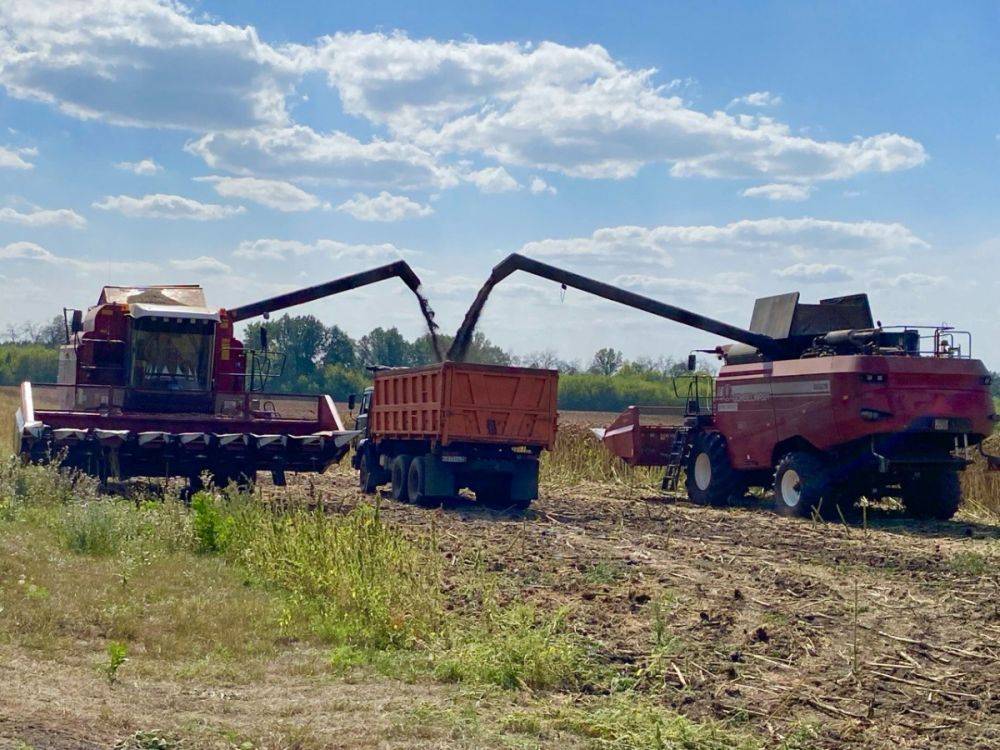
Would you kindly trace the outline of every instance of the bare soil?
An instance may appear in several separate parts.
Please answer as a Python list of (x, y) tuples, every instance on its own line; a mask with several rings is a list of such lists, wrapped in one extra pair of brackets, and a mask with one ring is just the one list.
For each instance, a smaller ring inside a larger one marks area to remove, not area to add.
[[(447, 560), (446, 587), (458, 601), (458, 583), (479, 565), (501, 576), (503, 598), (533, 603), (544, 612), (566, 611), (569, 624), (591, 643), (597, 658), (621, 673), (639, 677), (641, 688), (660, 704), (696, 721), (718, 721), (748, 729), (774, 747), (805, 727), (813, 734), (801, 748), (998, 748), (1000, 742), (1000, 527), (970, 520), (925, 524), (878, 511), (862, 526), (777, 517), (760, 501), (720, 510), (606, 485), (546, 488), (531, 510), (519, 515), (489, 512), (470, 501), (455, 501), (440, 509), (423, 509), (382, 499), (383, 518), (413, 537), (433, 535)], [(292, 644), (278, 660), (228, 684), (167, 674), (131, 676), (113, 689), (94, 677), (94, 665), (76, 653), (57, 656), (0, 644), (0, 748), (104, 748), (142, 727), (182, 727), (199, 741), (184, 747), (238, 747), (241, 736), (265, 737), (259, 747), (495, 747), (481, 736), (413, 724), (412, 708), (429, 704), (445, 712), (458, 698), (455, 688), (427, 682), (409, 684), (368, 674), (356, 681), (317, 670), (325, 655)], [(290, 488), (266, 490), (288, 501), (322, 505), (330, 513), (345, 512), (366, 499), (356, 492), (354, 473), (340, 466), (321, 478), (293, 477)], [(544, 701), (546, 696), (512, 696), (501, 706), (472, 701), (473, 709), (495, 717), (520, 700)], [(556, 736), (524, 746), (576, 747), (581, 739)], [(582, 413), (576, 424), (606, 424), (603, 413)]]
[[(1000, 746), (1000, 527), (969, 522), (921, 523), (878, 512), (865, 527), (779, 517), (757, 503), (730, 509), (705, 508), (659, 497), (618, 498), (601, 485), (549, 490), (524, 516), (509, 516), (481, 510), (471, 501), (432, 511), (384, 501), (384, 516), (405, 529), (435, 534), (446, 556), (459, 562), (482, 558), (488, 570), (501, 571), (512, 581), (507, 596), (532, 602), (546, 611), (568, 608), (573, 627), (593, 641), (603, 660), (632, 672), (648, 667), (654, 639), (656, 608), (673, 646), (665, 667), (648, 687), (666, 705), (695, 720), (744, 720), (760, 735), (778, 740), (806, 723), (819, 734), (809, 747), (918, 748), (994, 748)], [(315, 492), (340, 508), (352, 502), (350, 475), (327, 476)]]

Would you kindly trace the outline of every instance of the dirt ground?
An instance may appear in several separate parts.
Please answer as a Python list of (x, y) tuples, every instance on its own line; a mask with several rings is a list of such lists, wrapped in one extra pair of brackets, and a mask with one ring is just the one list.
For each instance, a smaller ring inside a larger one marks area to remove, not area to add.
[[(917, 748), (994, 748), (1000, 746), (1000, 587), (1000, 527), (959, 522), (919, 523), (885, 514), (871, 518), (867, 528), (780, 517), (748, 501), (747, 507), (712, 509), (657, 497), (614, 497), (602, 486), (549, 491), (524, 516), (510, 517), (479, 510), (473, 503), (459, 503), (434, 511), (384, 501), (385, 518), (407, 529), (435, 532), (447, 556), (465, 560), (474, 548), (492, 570), (502, 571), (520, 585), (508, 593), (549, 610), (567, 606), (576, 629), (593, 640), (609, 663), (643, 665), (650, 651), (657, 611), (674, 646), (661, 679), (666, 703), (692, 719), (742, 717), (762, 735), (784, 736), (794, 725), (814, 724), (819, 734), (814, 747)], [(331, 499), (351, 497), (350, 476), (333, 476), (316, 490)]]
[[(533, 508), (520, 516), (483, 511), (470, 501), (457, 501), (437, 510), (382, 501), (383, 518), (413, 536), (434, 534), (456, 581), (474, 559), (509, 582), (500, 595), (533, 603), (545, 613), (565, 609), (570, 626), (593, 643), (600, 660), (641, 678), (658, 702), (693, 720), (736, 721), (772, 745), (805, 726), (815, 735), (803, 748), (1000, 748), (1000, 527), (968, 521), (921, 523), (876, 511), (864, 526), (782, 518), (755, 501), (729, 509), (699, 507), (657, 495), (645, 497), (607, 484), (545, 489)], [(361, 683), (300, 675), (295, 669), (269, 668), (252, 681), (238, 681), (232, 690), (182, 681), (139, 680), (127, 701), (94, 682), (88, 665), (55, 662), (0, 646), (0, 737), (18, 737), (0, 748), (87, 748), (82, 737), (106, 738), (147, 716), (146, 725), (171, 717), (207, 726), (223, 715), (229, 723), (258, 727), (300, 721), (331, 741), (323, 747), (491, 747), (455, 734), (392, 734), (399, 714), (422, 700), (446, 707), (454, 698), (453, 688), (372, 678)], [(341, 467), (320, 478), (295, 477), (289, 489), (271, 491), (321, 504), (332, 513), (344, 512), (365, 499), (356, 492), (354, 474)], [(558, 740), (525, 746), (568, 746)], [(308, 660), (309, 655), (291, 653), (286, 660)], [(656, 639), (660, 655), (650, 662)]]

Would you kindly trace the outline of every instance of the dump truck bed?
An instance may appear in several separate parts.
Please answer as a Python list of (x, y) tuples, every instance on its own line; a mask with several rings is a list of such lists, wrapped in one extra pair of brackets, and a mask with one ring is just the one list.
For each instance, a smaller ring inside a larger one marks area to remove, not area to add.
[(374, 395), (370, 415), (370, 433), (373, 439), (432, 440), (444, 446), (457, 443), (479, 443), (503, 445), (520, 445), (549, 449), (556, 436), (558, 371), (552, 370), (485, 365), (449, 361), (425, 367), (377, 371), (374, 380)]

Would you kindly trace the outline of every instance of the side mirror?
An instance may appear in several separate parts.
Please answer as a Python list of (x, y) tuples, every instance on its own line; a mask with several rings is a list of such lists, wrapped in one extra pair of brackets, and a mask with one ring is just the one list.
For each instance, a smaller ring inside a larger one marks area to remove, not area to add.
[(261, 349), (266, 352), (268, 349), (268, 338), (267, 329), (263, 325), (260, 329), (260, 339)]
[(693, 354), (689, 354), (687, 361), (687, 370), (690, 372), (694, 372), (697, 366), (696, 355), (692, 353)]
[(356, 403), (356, 394), (350, 394), (348, 400), (348, 410), (353, 411), (355, 407)]
[(71, 322), (71, 333), (78, 333), (83, 331), (83, 314), (81, 310), (73, 310)]

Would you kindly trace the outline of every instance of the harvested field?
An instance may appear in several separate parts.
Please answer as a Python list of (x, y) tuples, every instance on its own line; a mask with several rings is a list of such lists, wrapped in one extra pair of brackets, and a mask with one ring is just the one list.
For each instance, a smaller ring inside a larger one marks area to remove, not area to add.
[(606, 426), (618, 416), (618, 412), (589, 411), (568, 411), (564, 410), (559, 412), (559, 420), (560, 426), (573, 425), (577, 425), (587, 427), (602, 427)]
[[(412, 543), (427, 565), (440, 566), (439, 598), (447, 645), (428, 632), (402, 650), (341, 645), (307, 623), (289, 622), (280, 587), (256, 585), (239, 557), (221, 558), (188, 546), (183, 515), (157, 520), (157, 538), (177, 538), (170, 553), (126, 548), (108, 557), (65, 550), (51, 533), (66, 517), (10, 511), (0, 519), (0, 622), (3, 675), (0, 709), (0, 747), (185, 747), (240, 748), (401, 747), (740, 748), (991, 748), (1000, 745), (1000, 697), (995, 680), (1000, 661), (1000, 547), (995, 478), (974, 467), (965, 480), (977, 496), (952, 523), (918, 523), (886, 510), (873, 510), (865, 523), (851, 526), (777, 517), (759, 500), (728, 509), (698, 507), (658, 494), (656, 472), (632, 472), (602, 458), (582, 425), (606, 423), (602, 414), (564, 415), (559, 448), (546, 462), (542, 498), (523, 516), (494, 513), (462, 500), (434, 510), (377, 500), (377, 516), (388, 532)], [(287, 489), (260, 486), (258, 498), (279, 517), (305, 507), (320, 524), (337, 522), (372, 501), (357, 493), (354, 473), (341, 465), (322, 477), (296, 476)], [(127, 643), (129, 660), (114, 683), (101, 675), (109, 641)], [(510, 685), (495, 676), (489, 664), (518, 652), (519, 660)], [(509, 630), (510, 614), (526, 612), (528, 628)], [(535, 655), (514, 647), (540, 638)], [(485, 643), (473, 635), (481, 626), (494, 634)]]

